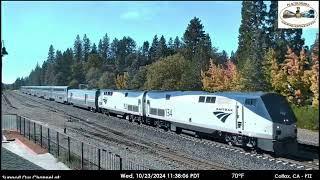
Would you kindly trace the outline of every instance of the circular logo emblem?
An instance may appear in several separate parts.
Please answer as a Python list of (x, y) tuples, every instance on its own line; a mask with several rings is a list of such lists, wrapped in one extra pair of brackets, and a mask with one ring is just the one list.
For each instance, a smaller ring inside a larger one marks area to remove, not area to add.
[(280, 15), (281, 23), (282, 23), (288, 26), (296, 28), (303, 27), (307, 27), (313, 24), (317, 21), (318, 15), (317, 11), (307, 3), (303, 2), (294, 2), (292, 3), (288, 3), (286, 7), (281, 10)]

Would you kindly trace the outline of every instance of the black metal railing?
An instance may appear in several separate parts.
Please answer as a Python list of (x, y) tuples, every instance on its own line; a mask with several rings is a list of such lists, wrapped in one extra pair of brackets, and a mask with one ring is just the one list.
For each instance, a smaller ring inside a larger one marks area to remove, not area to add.
[(41, 123), (30, 119), (25, 117), (14, 114), (7, 115), (2, 115), (2, 126), (4, 130), (9, 130), (18, 132), (25, 137), (44, 148), (48, 150), (48, 152), (54, 156), (60, 161), (66, 164), (70, 169), (81, 170), (149, 170), (150, 168), (135, 162), (127, 157), (123, 157), (117, 154), (98, 147), (90, 144), (85, 143), (71, 136), (66, 134), (62, 131), (59, 131)]

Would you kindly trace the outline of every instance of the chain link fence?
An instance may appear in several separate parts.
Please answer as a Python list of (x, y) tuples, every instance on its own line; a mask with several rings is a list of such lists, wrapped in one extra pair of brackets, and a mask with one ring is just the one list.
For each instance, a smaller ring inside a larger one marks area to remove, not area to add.
[(149, 170), (150, 168), (135, 162), (130, 159), (126, 157), (122, 157), (117, 154), (98, 147), (93, 145), (90, 145), (81, 141), (62, 132), (53, 129), (46, 125), (28, 118), (14, 114), (7, 114), (2, 116), (2, 130), (12, 131), (16, 131), (26, 138), (35, 143), (48, 150), (48, 152), (56, 157), (60, 161), (66, 164), (70, 168), (76, 170)]

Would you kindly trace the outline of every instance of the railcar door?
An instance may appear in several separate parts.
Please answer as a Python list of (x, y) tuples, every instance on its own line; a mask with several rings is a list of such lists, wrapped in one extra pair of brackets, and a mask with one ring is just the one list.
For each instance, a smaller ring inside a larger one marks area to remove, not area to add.
[(88, 94), (85, 94), (85, 100), (84, 104), (88, 104), (87, 103)]
[(241, 132), (243, 129), (244, 131), (244, 108), (242, 104), (238, 102), (236, 102), (236, 129)]

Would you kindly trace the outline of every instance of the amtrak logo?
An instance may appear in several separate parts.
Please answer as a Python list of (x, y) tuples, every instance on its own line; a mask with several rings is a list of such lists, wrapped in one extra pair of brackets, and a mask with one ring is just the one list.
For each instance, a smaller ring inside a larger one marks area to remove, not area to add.
[(226, 113), (221, 111), (217, 111), (212, 113), (214, 114), (214, 115), (224, 123), (228, 117), (229, 117), (231, 113)]

